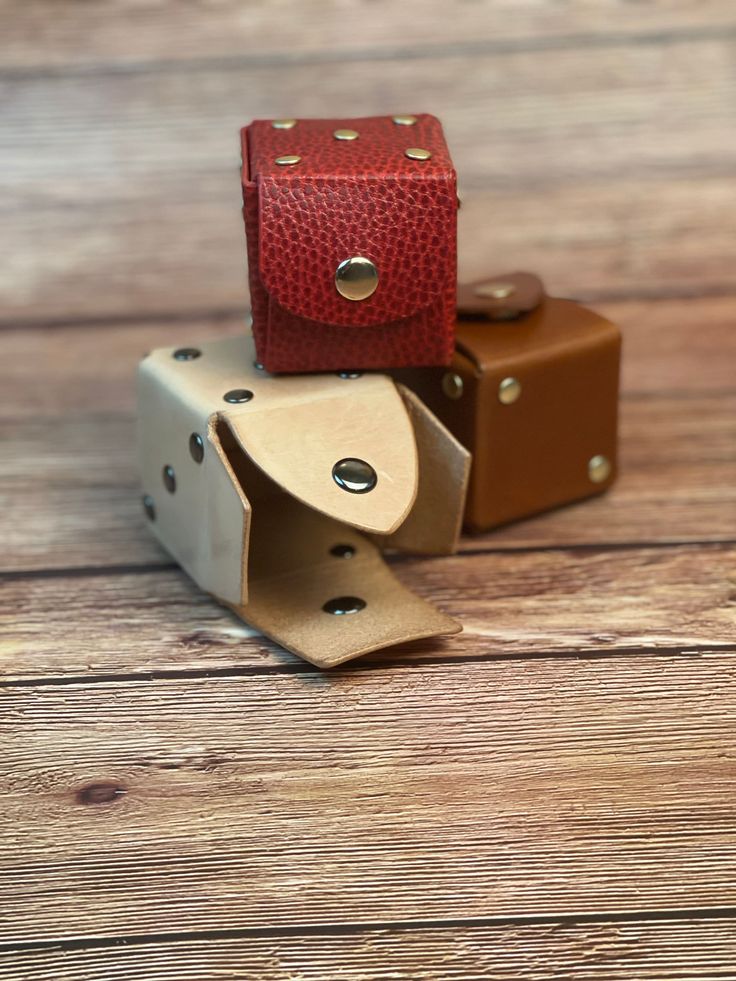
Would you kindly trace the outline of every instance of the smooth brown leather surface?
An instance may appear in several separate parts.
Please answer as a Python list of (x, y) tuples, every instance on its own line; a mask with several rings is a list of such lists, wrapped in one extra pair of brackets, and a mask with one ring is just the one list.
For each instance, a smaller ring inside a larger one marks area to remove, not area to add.
[[(462, 379), (463, 395), (453, 401), (443, 393), (443, 370), (398, 372), (393, 375), (412, 388), (474, 455), (464, 523), (476, 532), (605, 491), (616, 478), (618, 397), (621, 338), (617, 327), (599, 315), (569, 300), (546, 298), (531, 313), (506, 322), (491, 322), (485, 318), (458, 321), (456, 354), (450, 370)], [(588, 476), (588, 460), (601, 453), (611, 462), (611, 475), (601, 483), (593, 483)], [(497, 399), (500, 382), (512, 376), (523, 385), (518, 401), (506, 406)]]
[[(402, 587), (384, 564), (377, 546), (359, 530), (373, 533), (378, 543), (423, 552), (453, 551), (461, 523), (469, 469), (469, 454), (412, 394), (381, 374), (345, 380), (333, 374), (274, 378), (255, 368), (252, 338), (237, 337), (199, 345), (200, 358), (176, 361), (173, 348), (156, 350), (141, 363), (139, 374), (139, 442), (144, 491), (153, 498), (156, 514), (151, 529), (198, 584), (276, 641), (321, 667), (331, 666), (362, 653), (403, 641), (459, 630), (456, 623)], [(350, 455), (369, 461), (379, 475), (375, 490), (358, 496), (339, 489), (332, 478), (332, 463)], [(336, 617), (321, 610), (327, 599), (354, 594), (368, 603), (360, 613)], [(224, 402), (223, 394), (235, 388), (251, 390), (253, 399), (240, 405)], [(193, 461), (188, 444), (192, 432), (205, 438), (203, 462)], [(166, 490), (161, 470), (168, 464), (176, 471), (176, 491)], [(353, 544), (354, 554), (349, 560), (331, 554), (333, 545)]]
[[(457, 309), (458, 319), (486, 319), (495, 321), (514, 319), (535, 309), (544, 299), (544, 287), (540, 278), (534, 274), (526, 272), (515, 272), (459, 285), (457, 296)], [(504, 292), (510, 290), (508, 296), (493, 296), (500, 289)]]

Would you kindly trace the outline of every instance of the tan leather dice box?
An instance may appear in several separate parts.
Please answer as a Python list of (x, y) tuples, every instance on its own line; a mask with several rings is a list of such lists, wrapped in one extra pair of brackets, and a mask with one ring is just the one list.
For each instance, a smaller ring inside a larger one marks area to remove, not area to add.
[(541, 282), (532, 274), (517, 273), (461, 287), (458, 292), (459, 314), (455, 357), (450, 368), (395, 372), (394, 377), (411, 387), (473, 455), (465, 521), (470, 530), (481, 531), (607, 490), (615, 478), (617, 466), (617, 420), (621, 337), (617, 326), (575, 302), (545, 296)]
[(198, 584), (263, 633), (322, 668), (398, 642), (459, 631), (459, 625), (399, 583), (380, 555), (383, 547), (431, 554), (453, 552), (459, 535), (469, 472), (469, 454), (412, 393), (384, 375), (350, 373), (272, 377), (256, 366), (252, 337), (237, 337), (188, 348), (155, 350), (139, 368), (139, 443), (145, 510), (154, 534)]

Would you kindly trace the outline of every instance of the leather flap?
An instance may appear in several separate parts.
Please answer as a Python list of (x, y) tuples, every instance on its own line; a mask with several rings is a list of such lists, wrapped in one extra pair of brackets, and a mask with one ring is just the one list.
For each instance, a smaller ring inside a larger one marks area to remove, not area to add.
[[(363, 535), (307, 508), (285, 494), (266, 494), (255, 504), (249, 556), (250, 584), (247, 605), (228, 604), (242, 618), (285, 647), (323, 669), (387, 646), (437, 635), (458, 633), (460, 625), (403, 586), (390, 571), (375, 545)], [(347, 612), (339, 616), (326, 611), (325, 605), (341, 599)]]
[[(252, 337), (240, 336), (200, 345), (201, 356), (190, 362), (177, 362), (168, 350), (155, 351), (144, 364), (154, 362), (159, 375), (180, 389), (188, 403), (226, 423), (232, 435), (250, 459), (282, 489), (315, 510), (367, 532), (390, 534), (403, 522), (417, 497), (418, 467), (416, 443), (409, 415), (393, 381), (385, 375), (368, 374), (354, 378), (342, 378), (335, 374), (272, 376), (254, 367), (255, 352)], [(341, 488), (333, 477), (333, 466), (343, 459), (359, 459), (374, 469), (378, 481), (369, 493), (352, 493)], [(235, 404), (224, 399), (232, 391), (250, 392), (249, 400)]]
[(429, 554), (447, 554), (455, 552), (461, 529), (472, 456), (412, 391), (403, 385), (397, 385), (411, 417), (418, 449), (419, 471), (417, 498), (407, 518), (394, 533), (382, 539), (383, 545), (413, 552)]
[(544, 300), (544, 286), (541, 279), (534, 274), (525, 272), (513, 272), (464, 284), (458, 284), (457, 298), (458, 318), (473, 319), (484, 317), (492, 321), (513, 320), (536, 309)]
[[(456, 177), (438, 119), (425, 113), (411, 126), (396, 125), (391, 117), (339, 120), (301, 120), (291, 129), (274, 129), (269, 121), (256, 121), (243, 131), (243, 181), (245, 194), (258, 194), (258, 248), (259, 276), (271, 299), (290, 313), (315, 322), (354, 327), (389, 323), (409, 317), (430, 306), (446, 289), (448, 278), (456, 275)], [(336, 289), (334, 278), (338, 264), (356, 255), (372, 260), (378, 271), (378, 286), (371, 296), (358, 302), (344, 298)], [(404, 152), (414, 146), (431, 151), (430, 160), (409, 160)], [(359, 132), (358, 139), (343, 141), (334, 138), (335, 129), (349, 129)], [(294, 153), (301, 158), (294, 166), (278, 166), (276, 157)]]

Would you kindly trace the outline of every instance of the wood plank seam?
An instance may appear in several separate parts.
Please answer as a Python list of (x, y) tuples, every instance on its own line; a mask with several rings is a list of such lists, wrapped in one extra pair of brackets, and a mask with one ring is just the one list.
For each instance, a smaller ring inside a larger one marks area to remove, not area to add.
[(116, 564), (95, 566), (63, 567), (56, 567), (22, 570), (0, 570), (0, 582), (9, 581), (63, 578), (93, 578), (98, 576), (146, 574), (160, 572), (169, 572), (180, 567), (173, 561), (164, 561), (148, 564), (141, 563), (135, 564)]
[[(702, 548), (724, 549), (736, 545), (736, 539), (722, 539), (637, 542), (565, 543), (535, 546), (484, 547), (461, 549), (456, 555), (472, 557), (494, 555), (502, 556), (557, 553), (590, 554), (604, 554), (608, 552), (634, 550), (656, 550)], [(180, 568), (176, 562), (165, 562), (112, 565), (55, 567), (32, 569), (0, 570), (0, 582), (65, 578), (93, 578), (99, 576), (122, 575), (146, 575), (159, 572), (169, 572)], [(414, 561), (419, 557), (412, 554), (390, 556), (390, 562), (397, 564)]]
[[(736, 545), (736, 539), (724, 539), (654, 541), (648, 542), (593, 542), (532, 546), (495, 546), (471, 548), (461, 548), (456, 555), (464, 557), (501, 556), (556, 553), (587, 554), (601, 554), (631, 550), (640, 551), (664, 551), (670, 549), (693, 549), (724, 550)], [(0, 582), (65, 578), (82, 578), (115, 575), (144, 575), (169, 572), (180, 568), (177, 563), (164, 561), (150, 564), (143, 563), (111, 565), (58, 567), (20, 570), (0, 570)], [(416, 560), (417, 556), (409, 553), (390, 556), (391, 564), (399, 564)]]
[[(521, 662), (551, 660), (597, 660), (625, 657), (644, 657), (649, 659), (681, 657), (686, 659), (715, 652), (722, 653), (736, 652), (736, 644), (711, 642), (706, 644), (669, 647), (609, 648), (597, 648), (556, 651), (543, 651), (535, 650), (453, 656), (415, 657), (411, 661), (391, 660), (390, 656), (370, 655), (348, 667), (342, 667), (329, 672), (330, 677), (391, 669), (409, 669), (425, 667), (458, 667), (491, 662)], [(0, 680), (0, 689), (88, 686), (147, 681), (152, 682), (179, 680), (214, 680), (219, 678), (257, 677), (279, 675), (307, 674), (322, 675), (324, 671), (304, 661), (277, 665), (262, 665), (243, 667), (173, 669), (169, 670), (61, 676), (48, 676), (23, 679)]]
[(383, 930), (398, 933), (408, 933), (430, 929), (451, 930), (472, 927), (500, 928), (510, 926), (540, 926), (544, 925), (573, 927), (578, 925), (659, 922), (679, 922), (696, 920), (736, 920), (736, 906), (725, 906), (601, 912), (597, 913), (578, 913), (562, 915), (543, 914), (485, 917), (334, 923), (267, 927), (239, 928), (124, 935), (116, 937), (78, 937), (66, 939), (18, 942), (0, 942), (0, 953), (8, 953), (41, 950), (58, 950), (107, 949), (119, 946), (145, 945), (150, 943), (183, 942), (245, 938), (307, 937), (357, 935)]
[[(240, 318), (246, 319), (251, 312), (246, 304), (242, 306), (233, 306), (163, 311), (141, 311), (134, 313), (83, 315), (73, 317), (13, 318), (0, 318), (0, 331), (25, 329), (70, 328), (89, 328), (138, 326), (142, 324), (150, 324), (155, 328), (156, 324), (187, 324), (201, 321), (214, 322)], [(666, 290), (655, 289), (651, 290), (642, 289), (619, 291), (609, 289), (587, 291), (565, 298), (587, 304), (652, 302), (678, 300), (704, 300), (722, 298), (736, 298), (732, 282), (726, 281), (722, 283), (709, 283), (705, 289), (681, 288), (673, 287)]]
[(416, 61), (463, 57), (468, 58), (503, 57), (517, 54), (588, 49), (613, 49), (626, 46), (659, 47), (710, 41), (723, 41), (736, 37), (736, 25), (669, 31), (609, 32), (605, 34), (587, 33), (496, 41), (490, 40), (449, 44), (398, 45), (364, 49), (315, 51), (295, 55), (287, 52), (250, 53), (246, 56), (233, 56), (141, 61), (116, 64), (97, 62), (78, 67), (49, 67), (42, 64), (20, 68), (11, 68), (0, 71), (0, 79), (10, 80), (105, 77), (128, 75), (209, 72), (215, 67), (220, 71), (239, 71), (246, 67), (251, 70), (331, 64), (349, 64), (357, 62)]

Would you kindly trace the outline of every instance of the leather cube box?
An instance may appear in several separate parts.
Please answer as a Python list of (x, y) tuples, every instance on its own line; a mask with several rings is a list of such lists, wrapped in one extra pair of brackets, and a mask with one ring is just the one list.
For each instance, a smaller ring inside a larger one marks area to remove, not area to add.
[(330, 120), (257, 120), (242, 130), (242, 178), (253, 326), (257, 360), (270, 372), (298, 372), (445, 365), (452, 358), (456, 299), (456, 177), (439, 121), (430, 114)]
[(602, 492), (615, 480), (617, 466), (617, 421), (621, 337), (617, 326), (576, 302), (544, 296), (540, 281), (528, 274), (514, 274), (462, 288), (457, 333), (457, 349), (449, 371), (399, 372), (394, 376), (411, 386), (473, 456), (465, 519), (470, 530), (481, 531)]
[(255, 628), (319, 667), (330, 667), (358, 655), (406, 640), (457, 632), (461, 626), (400, 583), (382, 558), (383, 547), (429, 554), (453, 552), (460, 531), (470, 462), (468, 453), (411, 392), (380, 373), (342, 379), (338, 374), (274, 377), (254, 367), (253, 339), (244, 336), (202, 343), (196, 348), (158, 349), (145, 358), (139, 368), (139, 447), (145, 511), (153, 533), (195, 581)]

